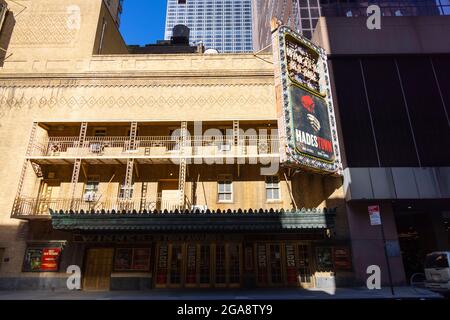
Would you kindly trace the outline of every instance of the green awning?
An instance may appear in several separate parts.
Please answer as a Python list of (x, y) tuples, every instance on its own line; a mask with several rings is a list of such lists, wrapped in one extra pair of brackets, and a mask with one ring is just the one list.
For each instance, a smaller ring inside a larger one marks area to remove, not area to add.
[(234, 232), (245, 231), (262, 231), (266, 232), (273, 231), (308, 229), (333, 229), (336, 209), (315, 209), (309, 210), (303, 209), (290, 211), (234, 211), (214, 212), (216, 211), (198, 212), (187, 211), (181, 212), (151, 213), (133, 212), (93, 212), (89, 213), (69, 212), (51, 212), (53, 229), (62, 230), (88, 230), (111, 231), (128, 231), (132, 230), (139, 231), (188, 231), (192, 232), (201, 231), (230, 231)]

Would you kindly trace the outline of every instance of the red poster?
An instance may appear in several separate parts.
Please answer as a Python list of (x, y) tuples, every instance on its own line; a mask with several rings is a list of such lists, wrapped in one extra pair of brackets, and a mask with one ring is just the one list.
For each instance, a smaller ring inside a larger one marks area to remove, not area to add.
[(61, 252), (61, 248), (43, 248), (42, 252), (41, 263), (41, 271), (58, 271), (59, 267), (59, 259)]
[(297, 277), (298, 277), (296, 265), (295, 260), (295, 249), (293, 245), (291, 244), (286, 244), (286, 272), (287, 280), (288, 284), (292, 285), (297, 284), (298, 280)]
[(352, 269), (351, 268), (351, 264), (350, 249), (346, 247), (336, 247), (334, 248), (333, 249), (333, 257), (334, 265), (335, 269), (346, 270)]

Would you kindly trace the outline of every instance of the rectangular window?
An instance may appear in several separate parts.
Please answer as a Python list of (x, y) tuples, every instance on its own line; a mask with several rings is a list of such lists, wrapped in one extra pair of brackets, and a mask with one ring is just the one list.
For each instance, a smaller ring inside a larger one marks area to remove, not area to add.
[(218, 202), (232, 202), (233, 200), (233, 187), (232, 180), (231, 176), (220, 176), (218, 182)]
[[(408, 119), (407, 110), (403, 99), (401, 86), (397, 72), (394, 58), (388, 57), (371, 57), (362, 59), (362, 64), (367, 90), (367, 96), (369, 100), (371, 115), (382, 168), (383, 167), (410, 166), (418, 166), (418, 161), (413, 139)], [(401, 149), (403, 152), (396, 152)]]
[(276, 201), (281, 199), (280, 194), (280, 182), (278, 176), (267, 176), (266, 179), (265, 183), (266, 191), (266, 197), (267, 201)]
[(364, 80), (362, 76), (359, 60), (351, 58), (337, 58), (332, 61), (341, 123), (347, 159), (347, 165), (350, 167), (378, 167), (377, 156), (373, 133), (371, 129), (371, 121), (366, 98), (364, 86)]
[(89, 176), (87, 181), (85, 185), (84, 195), (83, 196), (83, 200), (88, 202), (96, 200), (96, 196), (99, 189), (99, 177), (97, 176)]
[(119, 193), (119, 197), (120, 199), (124, 199), (126, 198), (131, 199), (133, 196), (133, 186), (132, 186), (128, 188), (125, 183), (122, 183), (120, 186)]
[(438, 166), (447, 166), (450, 162), (450, 148), (444, 147), (445, 141), (450, 141), (450, 129), (445, 111), (445, 107), (441, 98), (440, 94), (444, 92), (448, 86), (448, 82), (439, 88), (436, 82), (435, 72), (443, 72), (436, 69), (433, 70), (429, 57), (421, 56), (409, 56), (405, 57), (398, 57), (397, 62), (407, 104), (407, 111), (409, 114), (420, 159), (421, 165), (425, 167)]
[(94, 136), (99, 137), (107, 136), (106, 135), (107, 131), (106, 128), (94, 128)]
[(150, 248), (118, 248), (116, 250), (114, 266), (115, 271), (149, 271), (150, 267)]

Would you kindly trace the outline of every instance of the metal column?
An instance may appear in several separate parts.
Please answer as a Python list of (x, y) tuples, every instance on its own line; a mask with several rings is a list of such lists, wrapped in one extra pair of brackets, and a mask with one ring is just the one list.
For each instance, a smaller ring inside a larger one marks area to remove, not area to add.
[(131, 193), (133, 182), (133, 172), (135, 159), (131, 159), (131, 158), (127, 160), (127, 164), (126, 171), (124, 187), (125, 188), (124, 197), (127, 200), (131, 199)]
[(136, 144), (137, 130), (138, 125), (137, 122), (133, 122), (131, 123), (130, 134), (130, 142), (129, 149), (130, 151), (135, 150), (136, 150), (137, 146)]
[(183, 210), (185, 207), (185, 193), (186, 171), (187, 163), (185, 154), (187, 143), (187, 122), (181, 122), (180, 145), (180, 157), (179, 180), (179, 187), (178, 185), (179, 193), (179, 201), (178, 201), (180, 209)]
[[(79, 175), (81, 167), (81, 158), (76, 158), (74, 164), (71, 181), (71, 209), (73, 209), (74, 199), (75, 198), (76, 186), (78, 182), (79, 178)], [(82, 122), (80, 130), (80, 133), (78, 141), (78, 148), (82, 148), (84, 146), (87, 130), (88, 123), (86, 122)]]
[[(30, 137), (26, 152), (26, 158), (24, 161), (22, 168), (17, 191), (15, 199), (13, 206), (13, 214), (17, 214), (19, 209), (20, 203), (20, 198), (22, 195), (24, 182), (29, 161), (32, 165), (33, 165), (29, 160), (28, 157), (31, 156), (35, 141), (38, 123), (34, 122), (32, 126)], [(40, 169), (40, 166), (36, 164), (39, 168), (39, 172), (33, 167), (37, 176), (41, 177), (43, 176), (38, 174), (40, 171), (41, 175), (42, 173)]]

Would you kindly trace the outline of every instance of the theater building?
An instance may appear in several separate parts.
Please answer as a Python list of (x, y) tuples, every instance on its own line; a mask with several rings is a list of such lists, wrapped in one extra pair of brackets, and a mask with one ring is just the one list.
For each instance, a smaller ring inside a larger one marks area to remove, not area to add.
[[(0, 71), (0, 170), (2, 177), (0, 204), (0, 289), (65, 289), (69, 266), (78, 266), (81, 270), (83, 290), (110, 290), (168, 288), (272, 287), (327, 287), (355, 284), (342, 176), (338, 172), (322, 174), (280, 164), (280, 140), (273, 58), (271, 54), (229, 54), (209, 55), (201, 53), (167, 54), (130, 54), (105, 3), (100, 0), (64, 0), (58, 1), (11, 1), (1, 33), (0, 43), (6, 50)], [(68, 14), (75, 19), (75, 25), (66, 23)], [(68, 12), (66, 7), (74, 5), (81, 9)], [(26, 2), (26, 9), (19, 15), (21, 5)]]

